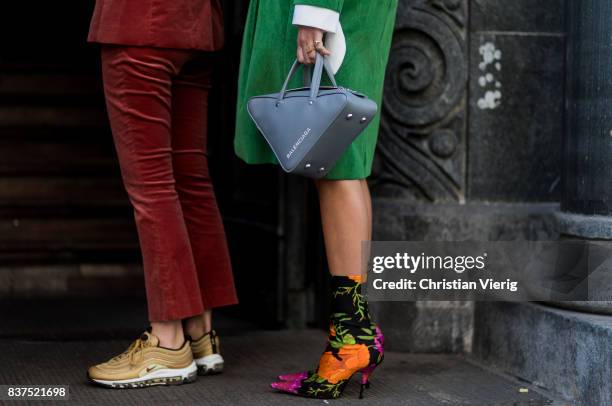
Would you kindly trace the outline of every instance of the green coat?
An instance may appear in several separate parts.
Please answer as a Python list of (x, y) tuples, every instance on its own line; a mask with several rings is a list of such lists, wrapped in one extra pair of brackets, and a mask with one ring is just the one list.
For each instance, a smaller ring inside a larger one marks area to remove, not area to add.
[[(370, 175), (380, 120), (380, 109), (385, 73), (394, 25), (397, 4), (397, 0), (251, 0), (247, 19), (242, 48), (237, 107), (236, 133), (234, 143), (236, 154), (246, 162), (251, 164), (278, 163), (268, 145), (251, 120), (246, 109), (246, 103), (250, 97), (279, 91), (292, 63), (296, 59), (297, 29), (292, 23), (294, 5), (310, 5), (331, 9), (340, 12), (340, 21), (346, 38), (347, 50), (343, 63), (336, 75), (338, 84), (364, 93), (379, 104), (379, 113), (362, 134), (356, 139), (327, 176), (328, 179), (363, 179)], [(291, 87), (301, 87), (301, 75), (295, 75)]]

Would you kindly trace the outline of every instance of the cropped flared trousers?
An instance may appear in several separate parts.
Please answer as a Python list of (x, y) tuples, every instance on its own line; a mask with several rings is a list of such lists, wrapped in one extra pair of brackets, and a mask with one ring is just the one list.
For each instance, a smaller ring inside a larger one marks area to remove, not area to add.
[(238, 303), (236, 295), (225, 233), (209, 174), (206, 150), (208, 97), (211, 78), (211, 65), (207, 54), (196, 51), (110, 45), (103, 45), (102, 50), (102, 68), (107, 109), (125, 188), (133, 206), (143, 260), (149, 317), (150, 321), (176, 320), (200, 314), (205, 309)]

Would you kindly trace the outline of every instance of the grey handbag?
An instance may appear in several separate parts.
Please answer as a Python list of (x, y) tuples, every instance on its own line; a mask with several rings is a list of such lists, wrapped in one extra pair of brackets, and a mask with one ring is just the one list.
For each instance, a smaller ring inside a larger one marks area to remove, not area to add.
[[(273, 151), (281, 166), (286, 172), (297, 174), (312, 178), (323, 178), (334, 166), (343, 153), (361, 132), (365, 129), (377, 112), (377, 104), (364, 95), (349, 89), (337, 86), (334, 76), (325, 58), (317, 54), (310, 85), (302, 88), (286, 90), (289, 82), (301, 64), (296, 59), (279, 93), (252, 97), (248, 102), (247, 107), (249, 114)], [(332, 84), (332, 87), (321, 87), (321, 81), (324, 68)]]

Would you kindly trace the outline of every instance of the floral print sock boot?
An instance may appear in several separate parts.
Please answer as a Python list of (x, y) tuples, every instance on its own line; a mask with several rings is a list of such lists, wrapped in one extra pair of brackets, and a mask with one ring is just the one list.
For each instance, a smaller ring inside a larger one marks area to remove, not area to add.
[[(374, 332), (374, 339), (377, 346), (381, 355), (384, 355), (384, 336), (379, 326), (375, 323), (371, 322), (370, 330)], [(294, 381), (303, 379), (310, 375), (314, 371), (304, 371), (300, 372), (278, 375), (278, 380), (283, 381)], [(369, 380), (366, 384), (366, 387), (369, 388)]]
[(361, 372), (361, 384), (360, 399), (363, 395), (363, 390), (369, 386), (369, 378), (374, 370), (383, 360), (383, 337), (379, 327), (371, 322), (366, 301), (361, 291), (361, 276), (332, 276), (332, 311), (328, 341), (326, 348), (315, 371), (305, 372), (280, 376), (281, 381), (270, 384), (273, 389), (306, 397), (325, 399), (336, 398), (340, 397), (351, 377), (356, 373)]

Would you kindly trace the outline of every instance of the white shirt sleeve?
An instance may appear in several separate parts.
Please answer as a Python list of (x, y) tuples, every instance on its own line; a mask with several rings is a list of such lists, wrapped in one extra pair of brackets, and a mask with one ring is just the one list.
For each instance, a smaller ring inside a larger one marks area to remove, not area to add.
[(327, 32), (335, 33), (337, 31), (339, 23), (339, 13), (333, 10), (309, 5), (296, 5), (294, 10), (293, 21), (293, 25), (299, 25), (318, 28)]
[(340, 15), (336, 11), (320, 7), (305, 5), (296, 5), (294, 10), (293, 21), (293, 25), (298, 25), (318, 28), (327, 32), (325, 39), (325, 45), (331, 53), (327, 58), (335, 74), (340, 69), (346, 53), (346, 40), (339, 19)]

